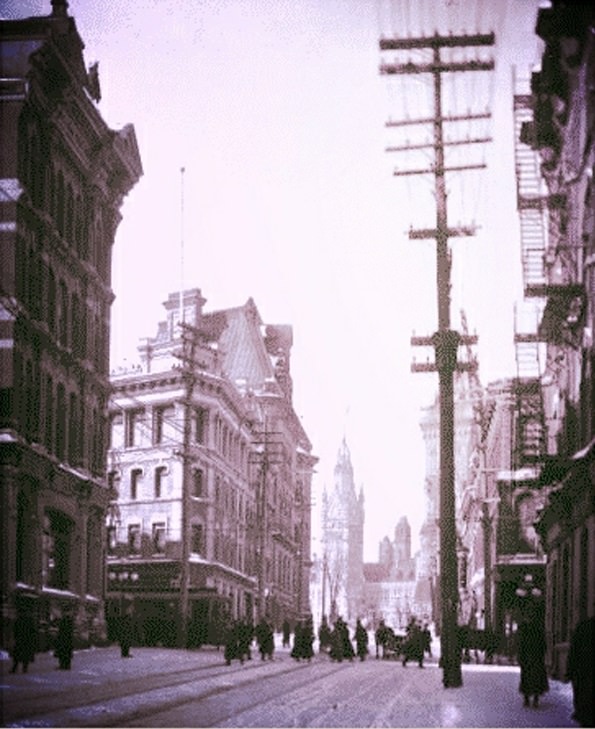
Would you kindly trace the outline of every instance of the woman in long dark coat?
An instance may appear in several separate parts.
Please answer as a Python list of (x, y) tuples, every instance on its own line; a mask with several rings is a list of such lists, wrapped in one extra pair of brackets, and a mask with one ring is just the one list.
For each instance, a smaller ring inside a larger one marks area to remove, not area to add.
[(360, 619), (357, 619), (355, 632), (355, 636), (357, 656), (359, 657), (360, 661), (364, 661), (366, 656), (368, 652), (368, 634), (366, 630), (361, 623)]
[(523, 621), (519, 626), (517, 637), (518, 641), (518, 660), (520, 667), (520, 679), (519, 690), (524, 698), (524, 705), (529, 707), (531, 699), (533, 707), (537, 707), (539, 703), (539, 697), (549, 690), (549, 686), (545, 664), (546, 645), (544, 628), (538, 617)]
[(13, 661), (11, 672), (16, 673), (19, 663), (22, 663), (24, 673), (28, 672), (28, 664), (34, 660), (36, 645), (36, 634), (35, 625), (32, 617), (25, 615), (20, 615), (15, 619), (14, 630), (14, 644), (11, 654)]
[(68, 615), (63, 615), (60, 619), (56, 641), (55, 650), (55, 654), (58, 659), (60, 669), (65, 670), (70, 670), (73, 652), (74, 632), (74, 625), (72, 617)]

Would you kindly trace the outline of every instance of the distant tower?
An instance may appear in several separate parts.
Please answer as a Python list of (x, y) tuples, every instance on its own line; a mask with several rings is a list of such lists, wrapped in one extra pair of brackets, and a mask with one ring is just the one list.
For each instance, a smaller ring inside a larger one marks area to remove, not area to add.
[(338, 615), (349, 621), (355, 621), (361, 610), (363, 591), (363, 548), (364, 502), (363, 489), (357, 496), (350, 453), (344, 438), (338, 454), (334, 472), (334, 486), (331, 494), (325, 494), (322, 525), (328, 597), (328, 611), (332, 620)]
[(402, 517), (395, 528), (394, 537), (394, 544), (395, 560), (397, 565), (403, 564), (411, 559), (411, 529), (408, 521), (406, 517)]

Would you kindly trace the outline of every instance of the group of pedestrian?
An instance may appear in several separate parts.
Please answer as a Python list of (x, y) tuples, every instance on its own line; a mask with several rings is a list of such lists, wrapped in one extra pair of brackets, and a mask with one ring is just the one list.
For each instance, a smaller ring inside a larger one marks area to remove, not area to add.
[(231, 665), (231, 660), (238, 659), (242, 665), (245, 660), (252, 660), (251, 650), (255, 632), (253, 625), (248, 620), (235, 620), (229, 626), (226, 633), (224, 649), (224, 658), (227, 665)]
[(332, 661), (341, 662), (345, 659), (353, 661), (355, 654), (354, 648), (351, 640), (347, 623), (343, 620), (342, 616), (338, 616), (331, 631), (331, 645), (329, 655)]

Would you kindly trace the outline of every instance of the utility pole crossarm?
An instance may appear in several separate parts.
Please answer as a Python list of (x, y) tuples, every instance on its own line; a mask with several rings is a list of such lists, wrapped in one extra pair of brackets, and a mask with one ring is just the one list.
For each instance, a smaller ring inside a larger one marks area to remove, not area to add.
[(494, 61), (485, 61), (474, 60), (470, 61), (446, 63), (447, 62), (420, 64), (415, 64), (411, 62), (403, 64), (381, 64), (379, 70), (382, 75), (400, 75), (416, 73), (434, 73), (472, 71), (490, 71), (494, 69)]
[(395, 50), (406, 50), (427, 48), (431, 48), (468, 46), (490, 46), (495, 44), (495, 34), (491, 32), (486, 34), (480, 34), (468, 35), (466, 34), (442, 36), (438, 34), (431, 36), (424, 36), (416, 38), (381, 38), (379, 42), (380, 51)]
[(472, 113), (452, 115), (441, 116), (437, 118), (432, 117), (417, 119), (388, 120), (385, 124), (386, 127), (394, 127), (415, 125), (422, 124), (428, 124), (463, 121), (470, 120), (478, 120), (491, 118), (491, 113), (487, 110), (486, 112), (473, 114)]

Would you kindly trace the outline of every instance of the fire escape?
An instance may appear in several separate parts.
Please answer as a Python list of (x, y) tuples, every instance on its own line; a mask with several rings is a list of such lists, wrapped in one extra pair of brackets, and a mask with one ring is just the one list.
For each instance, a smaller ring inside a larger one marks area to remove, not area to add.
[(515, 307), (515, 352), (517, 373), (514, 383), (515, 413), (516, 426), (514, 430), (512, 449), (512, 469), (536, 468), (543, 462), (546, 452), (547, 439), (541, 379), (543, 372), (544, 346), (542, 342), (539, 327), (545, 305), (544, 297), (547, 280), (545, 257), (547, 242), (548, 194), (541, 174), (539, 154), (524, 140), (524, 131), (533, 120), (532, 99), (527, 79), (515, 78), (515, 89), (513, 105), (514, 115), (515, 165), (517, 185), (517, 207), (519, 215), (524, 300)]

